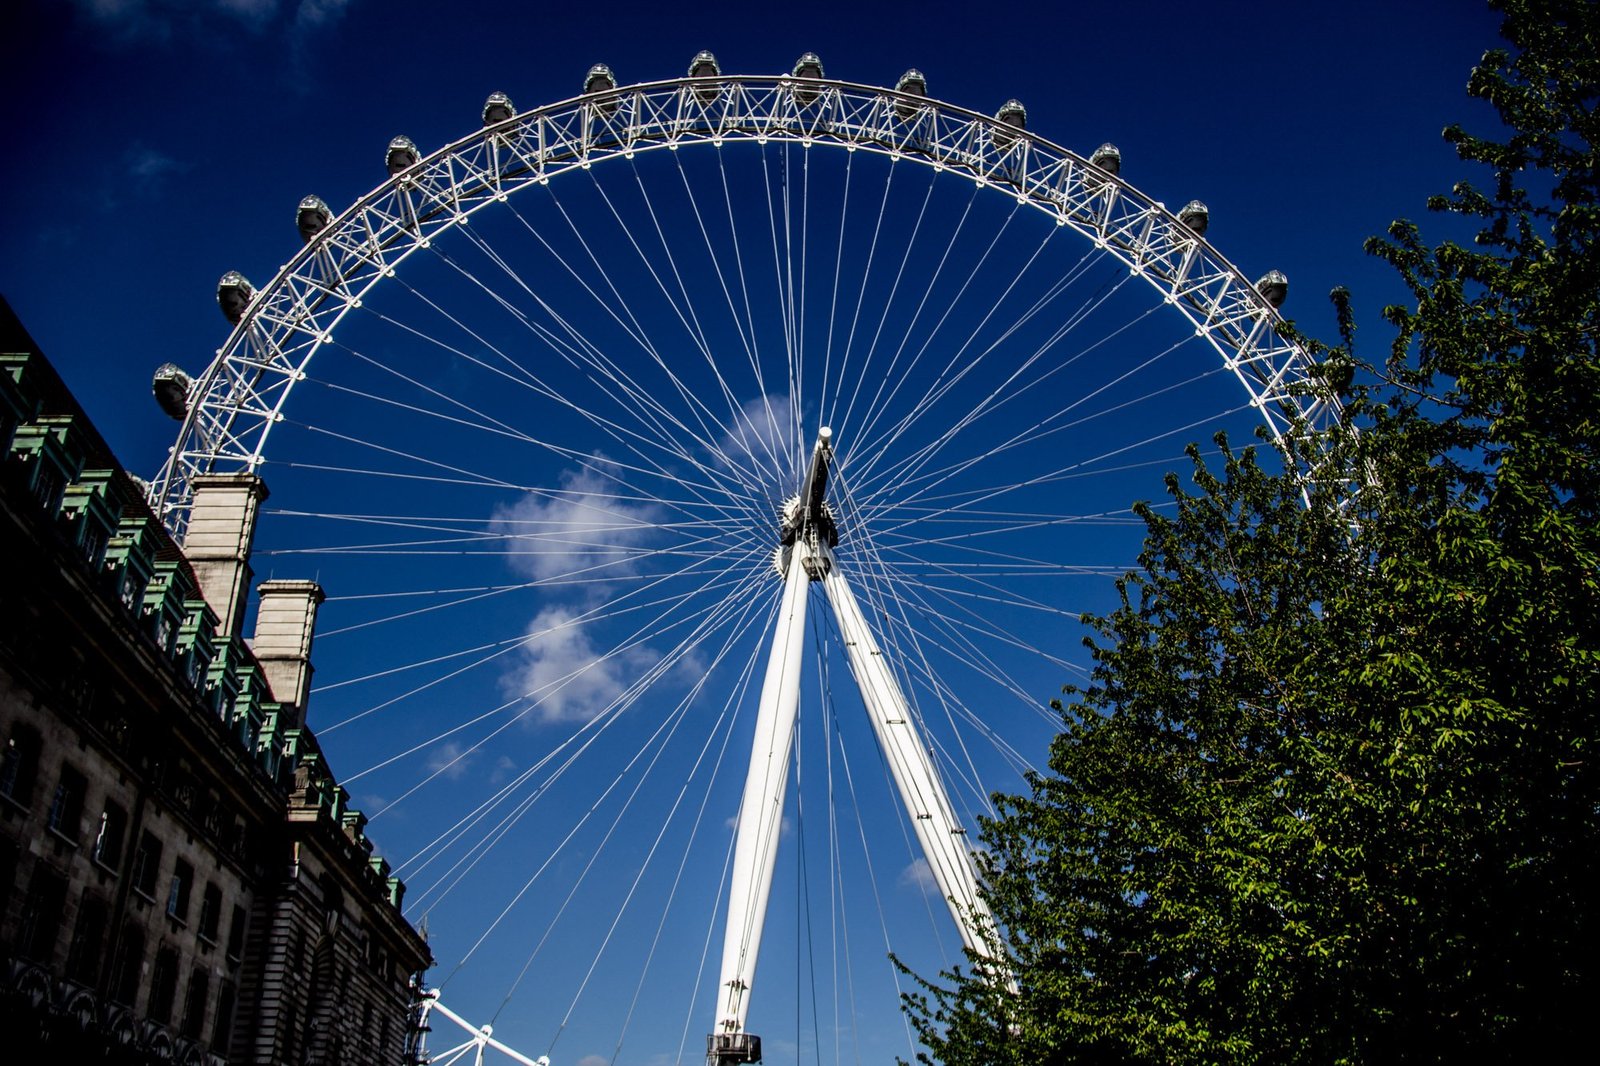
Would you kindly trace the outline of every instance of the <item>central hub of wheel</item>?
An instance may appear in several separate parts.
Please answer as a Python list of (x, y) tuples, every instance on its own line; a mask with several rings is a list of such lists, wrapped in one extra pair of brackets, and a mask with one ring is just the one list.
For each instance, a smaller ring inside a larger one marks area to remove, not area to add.
[(832, 551), (839, 539), (836, 521), (825, 497), (833, 454), (831, 428), (821, 427), (800, 492), (785, 502), (779, 514), (779, 543), (774, 556), (774, 565), (780, 577), (784, 577), (797, 553), (812, 581), (821, 580), (827, 573)]

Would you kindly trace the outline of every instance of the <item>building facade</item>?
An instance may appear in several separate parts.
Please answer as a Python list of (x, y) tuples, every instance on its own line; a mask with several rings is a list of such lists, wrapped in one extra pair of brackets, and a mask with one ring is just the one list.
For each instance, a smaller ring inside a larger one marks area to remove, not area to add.
[(0, 699), (0, 1009), (12, 1054), (60, 1061), (211, 1063), (399, 1063), (413, 1041), (409, 1026), (421, 974), (432, 961), (425, 942), (400, 913), (404, 887), (374, 849), (305, 722), (319, 587), (308, 581), (269, 581), (258, 587), (253, 633), (243, 634), (251, 590), (249, 543), (266, 487), (252, 475), (201, 479), (182, 546), (173, 541), (52, 368), (0, 300)]

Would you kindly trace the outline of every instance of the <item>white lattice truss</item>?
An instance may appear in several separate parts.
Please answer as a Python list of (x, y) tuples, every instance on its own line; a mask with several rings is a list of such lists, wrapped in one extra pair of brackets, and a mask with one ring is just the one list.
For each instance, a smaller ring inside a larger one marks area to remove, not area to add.
[(1185, 315), (1243, 385), (1272, 435), (1280, 439), (1295, 423), (1322, 429), (1338, 416), (1337, 401), (1306, 385), (1311, 359), (1278, 333), (1279, 315), (1244, 275), (1164, 206), (1059, 145), (972, 111), (919, 96), (839, 81), (770, 77), (720, 76), (653, 82), (560, 102), (479, 130), (417, 162), (354, 203), (301, 250), (253, 300), (217, 357), (195, 383), (178, 443), (152, 488), (153, 501), (176, 532), (183, 528), (196, 474), (250, 472), (261, 463), (268, 435), (315, 354), (373, 286), (394, 275), (397, 265), (452, 227), (529, 186), (637, 152), (755, 141), (864, 150), (962, 175), (1048, 214), (1120, 260)]

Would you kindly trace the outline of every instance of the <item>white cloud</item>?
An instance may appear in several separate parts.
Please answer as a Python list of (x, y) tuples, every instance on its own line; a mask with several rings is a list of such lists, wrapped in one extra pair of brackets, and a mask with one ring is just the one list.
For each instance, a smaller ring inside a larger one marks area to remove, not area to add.
[(792, 436), (794, 423), (794, 406), (789, 395), (767, 394), (746, 402), (733, 417), (733, 424), (720, 442), (721, 456), (727, 463), (737, 466), (755, 465), (770, 470), (776, 460), (781, 471), (788, 472), (796, 460)]
[(602, 711), (627, 689), (630, 683), (653, 664), (657, 655), (643, 646), (603, 654), (597, 649), (590, 627), (578, 612), (563, 606), (551, 606), (541, 610), (529, 625), (528, 638), (522, 649), (522, 661), (505, 682), (511, 696), (527, 699), (534, 705), (529, 717), (541, 722), (586, 721)]
[(297, 27), (305, 29), (316, 28), (330, 24), (341, 18), (352, 0), (301, 0), (295, 15), (295, 23)]
[(634, 558), (653, 533), (662, 511), (659, 505), (631, 498), (635, 494), (599, 460), (589, 465), (563, 474), (560, 489), (526, 497), (512, 505), (497, 508), (493, 516), (493, 530), (504, 537), (510, 562), (520, 572), (535, 579), (546, 580), (570, 576), (586, 580), (610, 580), (635, 572)]
[(287, 5), (280, 0), (74, 0), (87, 22), (112, 45), (132, 45), (181, 38), (185, 44), (221, 48), (231, 44), (230, 31), (241, 29), (256, 34), (274, 33), (287, 40), (291, 64), (303, 63), (306, 39), (338, 22), (354, 0), (302, 0)]
[(437, 773), (446, 778), (453, 780), (461, 778), (467, 771), (475, 753), (464, 749), (458, 742), (452, 741), (434, 747), (428, 757), (426, 765), (430, 773)]
[(604, 1056), (597, 1054), (591, 1054), (584, 1056), (577, 1061), (575, 1066), (609, 1066), (610, 1060)]
[(930, 866), (925, 858), (919, 857), (906, 866), (899, 874), (898, 884), (904, 887), (911, 887), (923, 892), (939, 893), (938, 885)]

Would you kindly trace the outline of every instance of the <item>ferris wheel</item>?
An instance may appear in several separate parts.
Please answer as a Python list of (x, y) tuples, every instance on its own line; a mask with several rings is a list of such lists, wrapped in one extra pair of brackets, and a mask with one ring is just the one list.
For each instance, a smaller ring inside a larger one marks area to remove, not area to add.
[(1007, 979), (975, 877), (976, 822), (1044, 756), (1056, 723), (1048, 699), (1086, 671), (1077, 616), (1108, 607), (1111, 578), (1133, 566), (1140, 528), (1129, 503), (1162, 496), (1161, 477), (1219, 428), (1281, 436), (1337, 417), (1304, 352), (1277, 331), (1287, 283), (1276, 271), (1252, 282), (1207, 243), (1208, 210), (1196, 200), (1174, 212), (1125, 182), (1115, 146), (1080, 155), (1034, 134), (1016, 100), (989, 116), (935, 100), (915, 70), (890, 89), (829, 79), (811, 53), (783, 77), (731, 76), (701, 52), (684, 77), (627, 86), (596, 65), (576, 97), (523, 113), (502, 93), (488, 97), (480, 129), (428, 155), (402, 136), (386, 149), (387, 179), (340, 213), (310, 196), (295, 211), (303, 247), (261, 288), (229, 272), (217, 296), (234, 331), (205, 372), (158, 371), (155, 391), (182, 429), (151, 497), (179, 533), (199, 474), (258, 472), (269, 482), (255, 569), (317, 574), (326, 588), (312, 726), (412, 890), (407, 915), (430, 920), (445, 994), (463, 1015), (485, 1014), (510, 1042), (574, 1061), (697, 1060), (759, 1062), (762, 1033), (787, 1033), (820, 1061), (906, 1054), (890, 952), (922, 974), (971, 959)]

